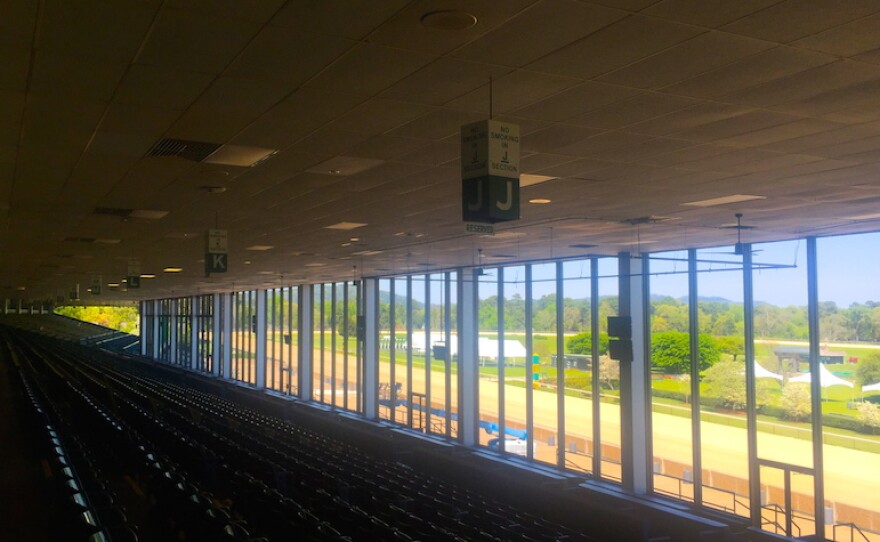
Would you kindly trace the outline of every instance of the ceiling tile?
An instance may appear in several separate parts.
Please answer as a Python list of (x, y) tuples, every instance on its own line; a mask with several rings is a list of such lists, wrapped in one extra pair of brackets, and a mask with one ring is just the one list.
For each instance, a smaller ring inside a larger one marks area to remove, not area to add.
[(434, 111), (386, 134), (402, 137), (436, 140), (460, 134), (461, 126), (486, 118), (486, 114), (443, 109)]
[(589, 81), (517, 110), (516, 114), (523, 117), (551, 121), (562, 122), (567, 121), (579, 114), (594, 110), (613, 103), (619, 102), (643, 92), (639, 90), (613, 85)]
[[(574, 86), (580, 82), (576, 79), (549, 74), (544, 74), (526, 70), (518, 70), (506, 75), (493, 82), (492, 89), (492, 108), (495, 114), (509, 113), (530, 103), (540, 100)], [(447, 103), (446, 106), (475, 111), (483, 111), (488, 117), (490, 104), (489, 85), (485, 86)]]
[(3, 68), (0, 72), (0, 91), (24, 92), (26, 89), (31, 60), (29, 50), (25, 48), (4, 46), (0, 46), (0, 64)]
[(272, 82), (285, 86), (292, 90), (308, 81), (328, 65), (353, 47), (357, 42), (339, 36), (319, 34), (307, 31), (301, 32), (293, 32), (287, 28), (269, 26), (264, 28), (231, 64), (225, 74), (240, 77)]
[(749, 57), (773, 46), (767, 42), (715, 31), (710, 31), (650, 57), (602, 76), (599, 80), (632, 87), (656, 89), (665, 87), (714, 69)]
[(630, 16), (534, 62), (528, 65), (529, 69), (574, 77), (591, 78), (638, 61), (705, 32), (705, 30), (694, 27), (641, 16)]
[(369, 135), (378, 135), (406, 124), (432, 111), (431, 107), (425, 105), (394, 100), (380, 99), (372, 99), (360, 105), (351, 111), (343, 115), (330, 124), (330, 128), (337, 128)]
[(663, 90), (673, 93), (678, 93), (693, 97), (713, 98), (725, 95), (782, 78), (830, 63), (836, 59), (832, 56), (794, 48), (780, 46), (730, 64), (713, 69), (690, 79), (672, 85)]
[(850, 57), (880, 48), (880, 38), (877, 31), (880, 26), (880, 15), (875, 14), (831, 29), (796, 41), (793, 45), (842, 57)]
[(233, 142), (237, 144), (262, 146), (279, 149), (285, 148), (354, 108), (365, 100), (363, 96), (338, 92), (308, 88), (302, 88), (279, 104), (268, 111), (234, 138)]
[(109, 102), (113, 95), (128, 66), (122, 61), (90, 56), (73, 56), (62, 53), (36, 52), (30, 83), (30, 91), (37, 94), (52, 95), (79, 96)]
[(729, 23), (779, 2), (779, 0), (741, 0), (734, 2), (727, 0), (663, 0), (645, 9), (642, 14), (660, 17), (678, 22), (714, 28)]
[(851, 0), (846, 3), (846, 9), (841, 9), (840, 4), (819, 0), (786, 0), (726, 25), (722, 28), (727, 31), (779, 43), (788, 43), (880, 11), (880, 5), (871, 0)]
[(644, 93), (597, 109), (581, 115), (575, 116), (568, 122), (597, 128), (614, 129), (640, 123), (678, 111), (692, 107), (698, 103), (692, 99), (659, 93)]
[(454, 52), (454, 56), (481, 62), (520, 67), (594, 32), (626, 16), (626, 12), (572, 0), (543, 0), (527, 8), (510, 20)]
[(226, 142), (253, 122), (287, 95), (286, 89), (267, 82), (228, 77), (219, 77), (186, 111), (173, 126), (169, 133), (175, 137), (198, 141)]
[[(116, 95), (117, 101), (127, 104), (175, 109), (185, 109), (200, 95), (205, 91), (215, 78), (209, 74), (173, 70), (154, 66), (140, 65), (132, 65), (123, 80)], [(167, 84), (171, 80), (175, 84)]]
[[(373, 42), (393, 47), (440, 55), (449, 52), (507, 22), (518, 13), (535, 1), (533, 0), (514, 0), (500, 3), (489, 0), (423, 0), (418, 2), (412, 2), (371, 33), (369, 39)], [(424, 25), (421, 21), (425, 15), (434, 12), (448, 10), (461, 11), (472, 15), (477, 19), (477, 23), (471, 27), (459, 30), (451, 30), (439, 29)]]
[(750, 111), (745, 113), (716, 121), (707, 123), (684, 130), (672, 132), (670, 133), (676, 137), (693, 141), (710, 142), (766, 128), (788, 123), (798, 119), (790, 116), (763, 111)]
[(546, 152), (564, 154), (558, 151), (563, 147), (599, 134), (600, 130), (569, 125), (555, 125), (522, 137), (521, 144), (521, 152)]
[(345, 54), (340, 59), (333, 63), (309, 82), (310, 86), (332, 90), (343, 89), (356, 89), (360, 93), (370, 96), (377, 94), (429, 63), (433, 59), (428, 55), (370, 44), (361, 43)]
[(807, 119), (792, 119), (792, 121), (765, 128), (761, 128), (736, 135), (719, 139), (717, 143), (735, 146), (760, 146), (836, 129), (843, 128), (842, 124), (823, 120)]
[(305, 32), (333, 36), (339, 36), (357, 40), (368, 34), (407, 3), (406, 0), (323, 0), (319, 2), (289, 2), (273, 17), (271, 24), (286, 29), (290, 35)]
[(285, 4), (285, 0), (251, 0), (243, 3), (236, 0), (170, 0), (166, 3), (175, 8), (182, 9), (190, 9), (197, 12), (221, 17), (234, 18), (261, 24), (269, 21), (279, 10)]
[(381, 97), (439, 105), (444, 104), (458, 97), (488, 85), (489, 78), (501, 78), (512, 70), (505, 67), (447, 58), (440, 58), (393, 85), (382, 93)]

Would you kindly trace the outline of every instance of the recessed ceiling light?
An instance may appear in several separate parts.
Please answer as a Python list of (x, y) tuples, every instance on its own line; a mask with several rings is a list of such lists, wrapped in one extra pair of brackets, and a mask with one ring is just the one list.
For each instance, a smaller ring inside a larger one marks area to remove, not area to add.
[(118, 283), (107, 283), (107, 286), (111, 288), (116, 288), (120, 286), (120, 284)]
[(326, 264), (321, 262), (312, 262), (304, 264), (304, 267), (321, 267), (326, 266)]
[(169, 214), (169, 211), (157, 210), (147, 210), (140, 209), (134, 210), (128, 216), (132, 218), (149, 219), (159, 219), (163, 218)]
[(154, 274), (142, 274), (141, 273), (140, 278), (147, 279), (152, 279), (156, 278), (156, 275)]
[(324, 227), (327, 229), (346, 230), (351, 230), (366, 226), (368, 224), (364, 223), (347, 222), (343, 221), (336, 224)]
[(305, 172), (324, 175), (345, 176), (354, 175), (375, 167), (384, 163), (384, 161), (379, 159), (365, 158), (346, 156), (337, 156), (316, 165), (306, 170)]
[(351, 237), (350, 240), (352, 242), (356, 242), (360, 241), (360, 238), (356, 237)]
[(246, 250), (255, 251), (265, 251), (270, 250), (274, 248), (274, 246), (268, 245), (253, 245), (249, 247), (246, 247)]
[(528, 174), (524, 173), (520, 175), (520, 188), (525, 187), (543, 183), (552, 180), (556, 179), (557, 177), (533, 174)]
[(438, 10), (427, 13), (421, 17), (420, 22), (426, 27), (438, 30), (453, 31), (458, 31), (470, 28), (477, 24), (478, 20), (476, 16), (470, 13), (460, 10)]
[(347, 247), (352, 245), (352, 243), (351, 242), (341, 243), (342, 248), (343, 247)]
[(734, 195), (718, 197), (709, 199), (684, 203), (681, 205), (700, 207), (708, 207), (755, 200), (762, 200), (767, 198), (764, 196), (756, 195), (734, 194)]
[(167, 267), (163, 269), (163, 272), (168, 273), (179, 273), (183, 271), (183, 268), (179, 267)]
[(257, 274), (260, 275), (272, 275), (276, 274), (275, 272), (271, 271), (258, 271)]
[(20, 286), (16, 288), (18, 291), (22, 291), (26, 290), (26, 287), (24, 286)]
[(275, 149), (249, 146), (233, 145), (223, 145), (202, 162), (208, 163), (246, 167), (256, 166), (279, 151)]
[(536, 204), (548, 204), (552, 202), (552, 200), (545, 198), (535, 198), (528, 200), (529, 203)]
[(252, 262), (249, 260), (244, 260), (243, 263), (245, 265), (251, 265)]

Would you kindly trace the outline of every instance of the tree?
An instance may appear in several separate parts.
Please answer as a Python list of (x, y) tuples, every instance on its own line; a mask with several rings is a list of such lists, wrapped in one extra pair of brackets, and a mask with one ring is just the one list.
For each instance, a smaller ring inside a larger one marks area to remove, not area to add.
[[(690, 341), (688, 334), (679, 332), (666, 332), (652, 335), (651, 351), (652, 365), (669, 374), (681, 374), (689, 372), (691, 364)], [(699, 339), (699, 350), (700, 364), (698, 368), (702, 371), (708, 369), (720, 359), (720, 351), (714, 339), (710, 335), (700, 334)]]
[(872, 429), (872, 433), (876, 432), (876, 428), (880, 428), (880, 405), (868, 402), (860, 402), (857, 406), (859, 420)]
[(857, 382), (862, 386), (880, 382), (880, 353), (873, 352), (859, 361), (855, 370)]
[(725, 361), (714, 364), (703, 373), (702, 381), (705, 385), (705, 396), (714, 397), (720, 400), (721, 405), (732, 410), (740, 410), (744, 408), (746, 403), (745, 368), (742, 362)]
[[(708, 397), (714, 397), (720, 400), (722, 406), (735, 410), (740, 410), (744, 408), (747, 401), (745, 378), (745, 363), (736, 361), (723, 361), (715, 364), (703, 373), (702, 381), (706, 386), (704, 394)], [(777, 384), (767, 379), (759, 379), (756, 384), (756, 407), (768, 405), (772, 400)]]
[(619, 382), (620, 376), (620, 363), (604, 355), (600, 360), (599, 370), (600, 372), (600, 381), (610, 389), (614, 391), (614, 383), (615, 381)]
[(802, 421), (809, 418), (811, 411), (811, 406), (810, 387), (807, 383), (793, 382), (789, 382), (783, 387), (782, 392), (781, 405), (785, 411), (787, 419), (798, 421)]
[[(588, 332), (584, 332), (571, 337), (566, 342), (566, 346), (567, 352), (573, 354), (592, 355), (592, 334)], [(607, 355), (609, 338), (607, 333), (599, 333), (599, 355)]]
[(738, 356), (744, 354), (744, 340), (742, 336), (723, 336), (721, 337), (715, 337), (716, 343), (720, 352), (732, 356), (733, 360), (736, 361)]

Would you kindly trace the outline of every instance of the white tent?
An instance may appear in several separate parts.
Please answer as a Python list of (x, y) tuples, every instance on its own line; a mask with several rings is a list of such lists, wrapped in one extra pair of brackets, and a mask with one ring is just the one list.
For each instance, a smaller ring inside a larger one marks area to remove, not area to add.
[[(499, 341), (495, 339), (491, 339), (484, 337), (480, 337), (478, 345), (479, 355), (480, 358), (489, 358), (497, 360), (499, 356)], [(526, 354), (525, 348), (519, 341), (506, 339), (504, 342), (504, 354), (505, 358), (525, 358)]]
[(754, 363), (755, 378), (771, 378), (776, 379), (782, 381), (783, 377), (766, 369), (756, 361)]
[(862, 387), (862, 392), (879, 391), (880, 391), (880, 382), (877, 383), (865, 386)]
[[(829, 371), (825, 366), (820, 364), (820, 383), (821, 387), (828, 387), (836, 385), (841, 385), (853, 388), (854, 384), (853, 383), (838, 377)], [(811, 383), (811, 373), (806, 373), (797, 377), (790, 379), (790, 382), (794, 382)]]

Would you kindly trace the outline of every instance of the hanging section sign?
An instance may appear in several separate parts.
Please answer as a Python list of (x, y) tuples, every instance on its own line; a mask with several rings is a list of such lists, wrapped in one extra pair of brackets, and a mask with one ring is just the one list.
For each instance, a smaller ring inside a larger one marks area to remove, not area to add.
[(128, 263), (128, 269), (126, 280), (127, 288), (130, 289), (140, 288), (140, 265), (139, 261), (135, 260), (130, 260)]
[(228, 269), (228, 245), (227, 230), (213, 229), (207, 230), (206, 239), (205, 270), (206, 277), (213, 273), (225, 273)]
[(520, 144), (519, 129), (517, 125), (491, 120), (485, 120), (463, 126), (461, 131), (462, 214), (464, 222), (491, 223), (520, 219), (519, 170), (519, 148)]

